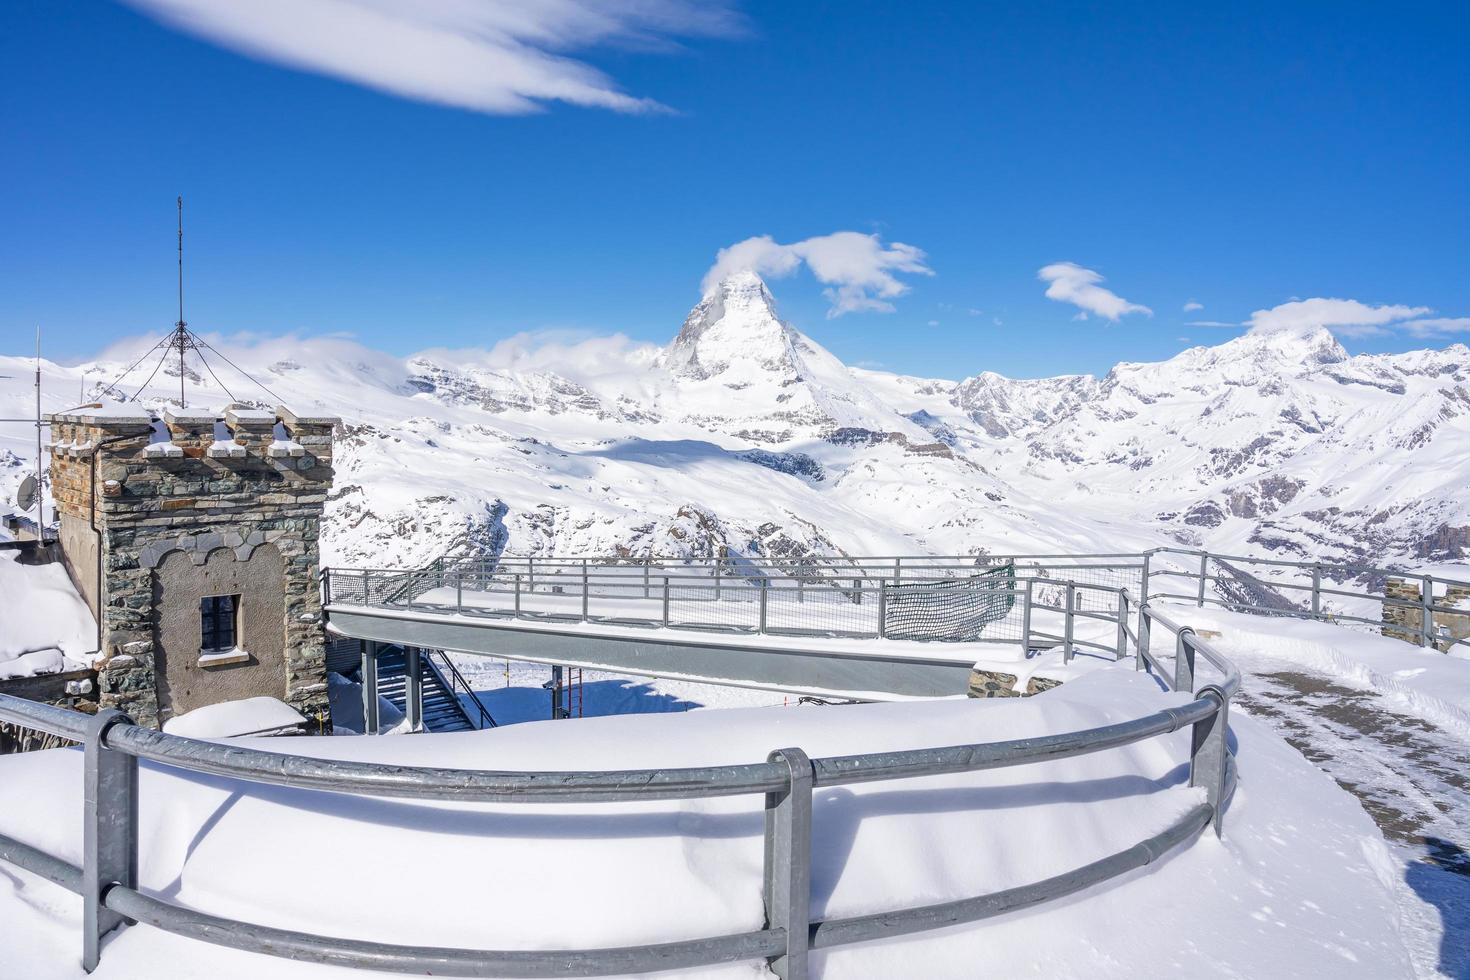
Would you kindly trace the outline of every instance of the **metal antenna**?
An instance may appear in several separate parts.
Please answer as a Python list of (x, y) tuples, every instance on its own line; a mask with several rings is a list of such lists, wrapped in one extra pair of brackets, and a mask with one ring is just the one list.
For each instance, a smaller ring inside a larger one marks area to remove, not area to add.
[(44, 545), (45, 537), (44, 504), (44, 494), (42, 488), (44, 479), (42, 467), (43, 457), (41, 371), (41, 329), (38, 324), (36, 331), (36, 359), (35, 382), (36, 404), (36, 466), (37, 488), (37, 537)]
[(182, 199), (181, 195), (176, 198), (178, 217), (178, 316), (174, 340), (178, 350), (180, 379), (180, 408), (186, 407), (185, 398), (185, 356), (187, 333), (187, 324), (184, 318), (183, 303), (183, 240), (182, 217)]

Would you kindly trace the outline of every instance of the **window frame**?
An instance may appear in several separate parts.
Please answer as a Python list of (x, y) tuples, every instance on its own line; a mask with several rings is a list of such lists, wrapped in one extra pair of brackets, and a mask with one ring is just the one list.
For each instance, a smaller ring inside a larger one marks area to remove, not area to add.
[[(209, 653), (225, 652), (239, 648), (241, 594), (219, 594), (203, 596), (200, 600), (200, 648), (202, 652)], [(219, 641), (227, 636), (229, 643), (219, 646)], [(227, 601), (228, 609), (222, 612), (221, 607)]]

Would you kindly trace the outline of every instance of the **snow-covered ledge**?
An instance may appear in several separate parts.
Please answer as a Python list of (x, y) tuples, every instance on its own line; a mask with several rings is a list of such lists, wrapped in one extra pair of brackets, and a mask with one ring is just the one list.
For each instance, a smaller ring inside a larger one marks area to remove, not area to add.
[(215, 667), (248, 662), (251, 658), (251, 653), (238, 647), (226, 650), (202, 650), (196, 664), (201, 667)]

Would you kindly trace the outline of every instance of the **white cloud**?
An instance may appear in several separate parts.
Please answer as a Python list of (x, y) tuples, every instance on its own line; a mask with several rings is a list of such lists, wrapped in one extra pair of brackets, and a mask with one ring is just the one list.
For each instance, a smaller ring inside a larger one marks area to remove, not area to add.
[(1196, 321), (1186, 321), (1184, 325), (1198, 327), (1238, 328), (1245, 325), (1241, 323), (1227, 321), (1207, 320), (1198, 320)]
[(128, 0), (132, 5), (171, 26), (253, 57), (357, 83), (402, 97), (493, 114), (521, 114), (540, 111), (548, 100), (633, 113), (665, 110), (659, 102), (625, 94), (612, 79), (594, 67), (558, 52), (606, 43), (652, 49), (672, 47), (674, 37), (738, 34), (743, 22), (724, 0), (704, 4), (688, 0), (642, 0), (632, 3), (597, 0), (261, 0)]
[(1345, 336), (1360, 336), (1384, 333), (1389, 325), (1431, 312), (1429, 308), (1398, 305), (1369, 305), (1356, 300), (1314, 297), (1302, 300), (1295, 300), (1264, 310), (1255, 311), (1246, 323), (1254, 333), (1303, 332), (1325, 327)]
[(1044, 294), (1050, 299), (1075, 305), (1083, 312), (1074, 319), (1086, 319), (1086, 314), (1091, 313), (1115, 322), (1124, 315), (1131, 313), (1141, 313), (1152, 316), (1152, 311), (1148, 307), (1130, 302), (1098, 284), (1104, 281), (1104, 277), (1095, 271), (1077, 265), (1071, 262), (1060, 262), (1047, 265), (1038, 271), (1038, 278), (1049, 284)]
[(1184, 304), (1182, 308), (1183, 312), (1195, 312), (1204, 308), (1204, 305), (1194, 300), (1190, 300)]
[(1410, 320), (1397, 326), (1414, 336), (1423, 338), (1441, 336), (1461, 332), (1470, 332), (1470, 317), (1454, 317)]
[(823, 292), (831, 304), (828, 319), (858, 311), (892, 312), (895, 306), (889, 301), (910, 291), (910, 287), (896, 277), (895, 273), (932, 275), (921, 249), (898, 241), (885, 245), (877, 234), (841, 231), (789, 244), (777, 243), (770, 235), (756, 236), (721, 249), (702, 281), (702, 293), (707, 294), (723, 279), (734, 272), (749, 271), (771, 278), (790, 276), (805, 264), (817, 280), (828, 287)]

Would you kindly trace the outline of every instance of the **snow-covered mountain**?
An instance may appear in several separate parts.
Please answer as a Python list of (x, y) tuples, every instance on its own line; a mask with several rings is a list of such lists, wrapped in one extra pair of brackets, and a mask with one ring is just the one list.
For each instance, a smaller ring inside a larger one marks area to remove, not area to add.
[[(955, 383), (852, 368), (778, 317), (774, 299), (758, 277), (745, 272), (725, 280), (695, 307), (669, 346), (659, 349), (607, 338), (576, 345), (392, 357), (343, 340), (275, 339), (227, 351), (293, 407), (342, 415), (344, 429), (324, 545), (328, 562), (392, 566), (422, 563), (448, 550), (505, 550), (522, 554), (709, 554), (722, 545), (746, 554), (1126, 550), (1178, 542), (1229, 552), (1412, 563), (1462, 559), (1470, 549), (1470, 353), (1463, 345), (1403, 354), (1350, 357), (1329, 333), (1247, 335), (1214, 347), (1193, 348), (1163, 363), (1121, 363), (1107, 375), (1014, 380), (989, 372)], [(59, 409), (123, 370), (118, 359), (46, 370), (47, 410)], [(21, 425), (0, 427), (0, 489), (6, 502), (28, 465), (33, 435)], [(23, 416), (31, 411), (30, 361), (0, 356), (0, 416)], [(161, 405), (177, 382), (177, 367), (166, 365), (142, 399)], [(190, 371), (191, 403), (224, 402), (228, 396)]]

